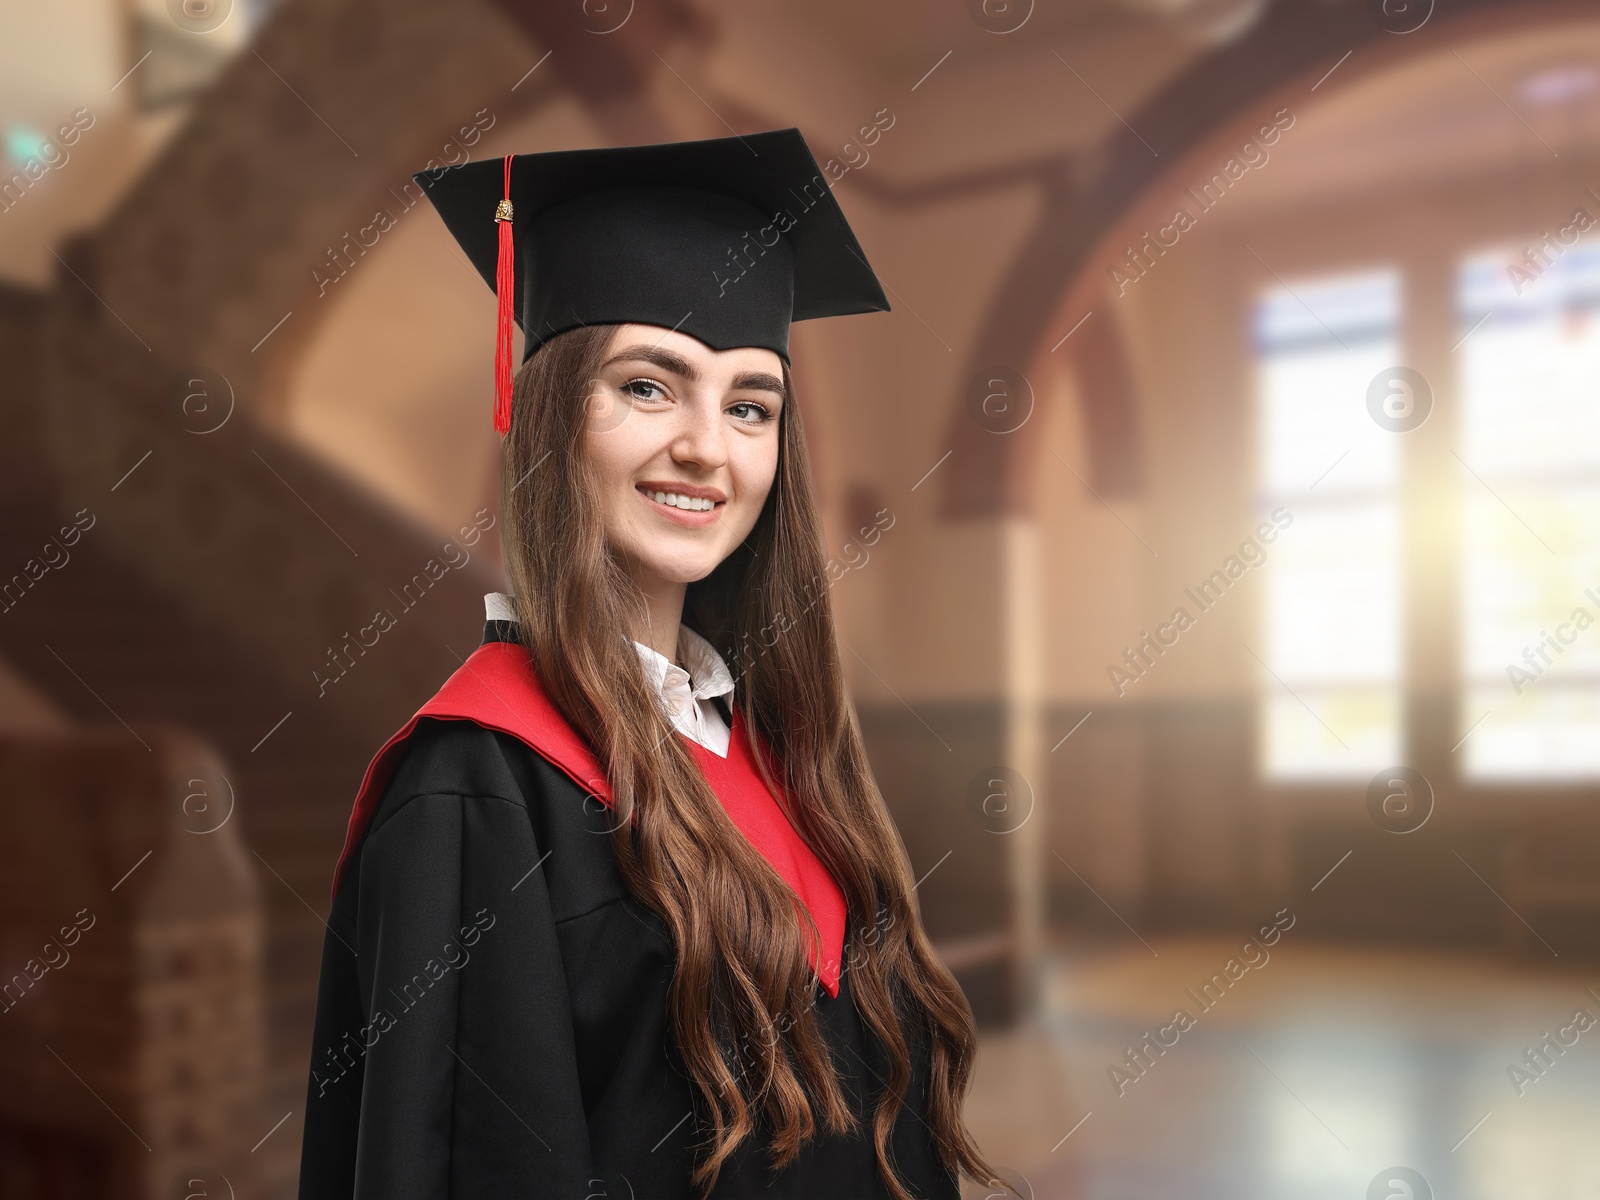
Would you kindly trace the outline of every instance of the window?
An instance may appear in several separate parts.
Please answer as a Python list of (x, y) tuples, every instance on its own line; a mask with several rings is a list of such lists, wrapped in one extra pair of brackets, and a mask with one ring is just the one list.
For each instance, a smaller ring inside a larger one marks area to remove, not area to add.
[[(1460, 715), (1464, 772), (1469, 778), (1578, 778), (1600, 774), (1600, 538), (1600, 251), (1581, 246), (1567, 250), (1535, 275), (1519, 249), (1499, 248), (1467, 257), (1458, 275), (1460, 422), (1461, 611), (1463, 686)], [(1515, 282), (1506, 265), (1515, 262), (1521, 270)]]
[(1267, 553), (1262, 590), (1263, 633), (1256, 651), (1264, 663), (1260, 713), (1262, 772), (1271, 779), (1361, 779), (1402, 760), (1400, 532), (1398, 488), (1401, 438), (1374, 422), (1367, 411), (1368, 388), (1398, 362), (1399, 275), (1389, 268), (1290, 282), (1264, 291), (1255, 306), (1254, 337), (1257, 360), (1259, 517), (1265, 521), (1280, 506), (1291, 518)]

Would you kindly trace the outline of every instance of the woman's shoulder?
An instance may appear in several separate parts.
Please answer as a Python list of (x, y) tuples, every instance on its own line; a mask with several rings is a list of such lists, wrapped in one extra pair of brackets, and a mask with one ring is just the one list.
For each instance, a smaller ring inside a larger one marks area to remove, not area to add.
[(453, 794), (494, 796), (515, 801), (524, 799), (515, 779), (508, 770), (497, 732), (470, 720), (418, 717), (384, 793), (386, 798), (428, 794)]
[(501, 801), (527, 810), (538, 825), (565, 814), (578, 818), (586, 807), (586, 793), (550, 760), (515, 736), (466, 719), (421, 717), (416, 720), (370, 825), (373, 832), (418, 797), (453, 797)]
[(467, 719), (418, 718), (356, 854), (358, 861), (369, 858), (380, 844), (386, 873), (414, 880), (429, 874), (443, 847), (453, 847), (479, 874), (502, 867), (520, 877), (541, 863), (552, 914), (557, 921), (593, 910), (621, 896), (622, 887), (608, 837), (613, 815), (555, 764), (515, 736)]

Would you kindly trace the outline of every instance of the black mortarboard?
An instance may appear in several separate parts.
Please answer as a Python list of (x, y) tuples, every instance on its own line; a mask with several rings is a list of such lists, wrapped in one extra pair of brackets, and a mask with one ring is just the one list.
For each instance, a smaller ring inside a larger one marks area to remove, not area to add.
[(413, 174), (470, 260), (498, 296), (495, 427), (503, 436), (509, 427), (512, 308), (525, 336), (524, 360), (555, 334), (581, 325), (636, 322), (678, 329), (719, 350), (748, 346), (769, 348), (787, 360), (790, 322), (891, 308), (820, 168), (796, 128), (732, 137), (637, 146), (521, 154)]

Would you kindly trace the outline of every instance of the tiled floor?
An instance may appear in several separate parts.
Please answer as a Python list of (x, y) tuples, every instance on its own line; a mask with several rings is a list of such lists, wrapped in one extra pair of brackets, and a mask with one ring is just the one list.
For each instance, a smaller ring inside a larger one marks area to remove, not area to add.
[[(1318, 944), (1289, 931), (1260, 966), (1247, 970), (1207, 1009), (1192, 995), (1240, 949), (1227, 939), (1162, 940), (1064, 956), (1047, 970), (1045, 1015), (1029, 1028), (984, 1037), (967, 1118), (985, 1151), (1030, 1198), (1049, 1200), (1583, 1200), (1600, 1197), (1600, 964), (1512, 963), (1493, 956)], [(1507, 1071), (1549, 1032), (1574, 1042), (1518, 1088)], [(1172, 1043), (1138, 1074), (1123, 1057), (1148, 1031)], [(1596, 1022), (1586, 1032), (1571, 1023), (1580, 1007)], [(1187, 1030), (1170, 1023), (1180, 1007), (1194, 1019)], [(1113, 1083), (1113, 1065), (1131, 1080)]]

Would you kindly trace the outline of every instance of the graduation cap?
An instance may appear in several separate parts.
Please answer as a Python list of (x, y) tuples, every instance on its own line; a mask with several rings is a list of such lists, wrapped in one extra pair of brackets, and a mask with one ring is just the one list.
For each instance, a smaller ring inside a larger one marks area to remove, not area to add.
[(527, 153), (413, 174), (472, 264), (498, 296), (495, 428), (503, 437), (510, 425), (512, 313), (525, 334), (524, 360), (555, 334), (581, 325), (642, 322), (682, 331), (718, 350), (749, 346), (771, 349), (788, 362), (788, 334), (791, 321), (885, 310), (891, 308), (813, 155), (796, 127), (733, 137), (637, 146)]

